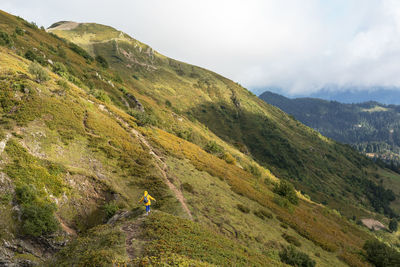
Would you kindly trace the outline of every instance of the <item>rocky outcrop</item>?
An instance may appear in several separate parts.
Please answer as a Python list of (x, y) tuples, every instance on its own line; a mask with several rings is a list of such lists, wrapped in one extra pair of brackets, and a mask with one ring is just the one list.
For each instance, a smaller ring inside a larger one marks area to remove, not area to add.
[(126, 93), (125, 96), (127, 97), (132, 108), (136, 109), (141, 112), (144, 112), (145, 111), (143, 106), (137, 98), (136, 100), (136, 97), (129, 93)]

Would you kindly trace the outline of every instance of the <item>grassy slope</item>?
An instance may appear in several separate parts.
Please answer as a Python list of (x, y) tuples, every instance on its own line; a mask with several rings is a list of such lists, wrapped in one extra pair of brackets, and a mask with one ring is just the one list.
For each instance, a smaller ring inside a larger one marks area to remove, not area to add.
[[(2, 113), (2, 132), (14, 135), (3, 153), (2, 169), (11, 169), (20, 154), (12, 153), (11, 144), (33, 158), (34, 165), (18, 163), (23, 170), (39, 169), (52, 175), (55, 163), (64, 171), (58, 174), (61, 191), (53, 192), (45, 189), (42, 197), (58, 204), (57, 215), (63, 223), (74, 229), (84, 231), (104, 222), (105, 215), (102, 206), (113, 200), (123, 209), (132, 209), (142, 189), (148, 189), (158, 200), (154, 208), (177, 216), (156, 214), (153, 223), (145, 219), (143, 243), (149, 240), (163, 240), (167, 243), (183, 246), (182, 250), (172, 249), (177, 253), (172, 260), (200, 260), (223, 265), (226, 259), (217, 255), (231, 253), (230, 241), (234, 243), (240, 257), (252, 266), (262, 262), (279, 262), (279, 250), (287, 243), (281, 234), (286, 233), (299, 240), (301, 249), (322, 266), (343, 265), (344, 261), (355, 266), (366, 266), (365, 260), (359, 255), (363, 243), (372, 236), (329, 209), (306, 200), (301, 200), (299, 206), (282, 207), (276, 203), (283, 203), (271, 190), (273, 181), (278, 180), (270, 171), (257, 164), (246, 150), (250, 150), (259, 162), (271, 167), (279, 175), (281, 169), (266, 159), (258, 158), (255, 150), (236, 118), (247, 118), (274, 126), (285, 149), (294, 149), (298, 153), (311, 146), (322, 153), (332, 150), (347, 150), (294, 121), (282, 112), (263, 103), (250, 93), (229, 80), (205, 70), (168, 59), (156, 53), (144, 54), (124, 39), (118, 45), (132, 50), (136, 60), (114, 57), (104, 52), (116, 48), (114, 41), (97, 43), (91, 51), (104, 55), (111, 64), (112, 70), (105, 70), (94, 62), (89, 62), (68, 48), (68, 44), (8, 14), (0, 13), (0, 29), (12, 34), (16, 25), (27, 31), (24, 36), (16, 36), (13, 40), (15, 49), (1, 48), (0, 72), (8, 83), (1, 85), (11, 93), (1, 97), (4, 102)], [(68, 251), (84, 254), (80, 263), (102, 258), (130, 261), (125, 253), (124, 234), (120, 235), (117, 228), (110, 229), (106, 226), (99, 226), (73, 242), (57, 258), (62, 262)], [(52, 79), (39, 85), (27, 71), (29, 61), (19, 56), (30, 47), (34, 47), (54, 62), (61, 62), (68, 67), (69, 89), (62, 88), (56, 82), (62, 78), (51, 72), (51, 66), (46, 67)], [(189, 206), (195, 218), (195, 223), (181, 219), (183, 211), (163, 181), (147, 148), (117, 120), (116, 116), (141, 132), (167, 164), (168, 177), (178, 188), (182, 187)], [(124, 105), (124, 89), (142, 101), (148, 115), (158, 119), (155, 127), (137, 127), (139, 120), (124, 113), (133, 109)], [(211, 140), (215, 141), (236, 158), (233, 164), (206, 152), (201, 148)], [(19, 183), (30, 184), (26, 176), (10, 171), (10, 197), (1, 202), (1, 208), (10, 214), (13, 197), (12, 188)], [(170, 252), (171, 248), (153, 242), (150, 249), (138, 256), (153, 257), (155, 252)], [(215, 232), (222, 236), (215, 241), (222, 242), (220, 251), (216, 251), (214, 242), (206, 249), (200, 246)], [(187, 250), (194, 244), (183, 244), (179, 240), (188, 238), (192, 230), (199, 239), (192, 251)], [(215, 113), (223, 126), (220, 131), (215, 121), (209, 121), (200, 113)], [(97, 91), (107, 92), (112, 101), (106, 104), (95, 98)], [(273, 213), (273, 218), (263, 221), (253, 213), (259, 210)], [(0, 237), (12, 240), (19, 230), (10, 227)], [(335, 151), (337, 157), (351, 172), (353, 164), (341, 154)], [(182, 230), (172, 235), (158, 232), (164, 226), (167, 233), (177, 227)], [(237, 204), (248, 206), (251, 212), (244, 214), (237, 208)], [(9, 225), (10, 216), (1, 216), (0, 225)], [(259, 173), (246, 171), (240, 166), (257, 168)], [(228, 135), (226, 129), (237, 130), (238, 136)], [(108, 242), (121, 244), (110, 250)], [(59, 49), (65, 50), (65, 57), (58, 54)], [(111, 237), (112, 241), (96, 242)], [(168, 257), (154, 260), (170, 261)], [(23, 83), (23, 89), (13, 85)], [(254, 136), (259, 137), (259, 132), (254, 129)], [(79, 252), (83, 243), (85, 253)], [(277, 142), (277, 149), (283, 145)], [(299, 144), (292, 148), (293, 142)]]
[[(94, 55), (100, 55), (106, 58), (114, 70), (117, 70), (125, 85), (135, 90), (135, 95), (158, 120), (157, 126), (180, 136), (188, 132), (192, 134), (189, 140), (203, 147), (207, 140), (203, 130), (195, 129), (193, 125), (204, 125), (222, 140), (254, 158), (258, 163), (269, 169), (279, 177), (289, 179), (295, 183), (297, 188), (305, 192), (314, 199), (340, 209), (347, 217), (368, 215), (364, 208), (370, 209), (370, 202), (365, 196), (368, 189), (362, 181), (367, 179), (375, 182), (374, 178), (379, 170), (369, 160), (347, 147), (336, 143), (322, 136), (317, 132), (303, 125), (278, 109), (265, 103), (239, 85), (215, 73), (162, 56), (147, 46), (112, 28), (96, 24), (82, 24), (71, 30), (50, 29), (51, 32), (80, 44)], [(107, 91), (112, 98), (117, 93), (115, 89)], [(177, 117), (183, 118), (183, 122), (177, 121)], [(186, 118), (192, 122), (185, 122)]]

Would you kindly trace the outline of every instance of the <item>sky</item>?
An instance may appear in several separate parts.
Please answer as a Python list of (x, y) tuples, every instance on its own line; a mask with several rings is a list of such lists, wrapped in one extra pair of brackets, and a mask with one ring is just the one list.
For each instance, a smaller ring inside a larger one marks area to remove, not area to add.
[(117, 0), (110, 1), (84, 0), (55, 1), (51, 0), (0, 0), (0, 9), (34, 22), (46, 28), (56, 21), (67, 20), (82, 22), (95, 22), (112, 26), (151, 46), (159, 52), (169, 57), (206, 68), (221, 74), (258, 93), (269, 87), (277, 87), (287, 94), (305, 94), (315, 92), (324, 87), (335, 88), (355, 87), (365, 90), (370, 87), (400, 87), (400, 1), (394, 0), (221, 0)]

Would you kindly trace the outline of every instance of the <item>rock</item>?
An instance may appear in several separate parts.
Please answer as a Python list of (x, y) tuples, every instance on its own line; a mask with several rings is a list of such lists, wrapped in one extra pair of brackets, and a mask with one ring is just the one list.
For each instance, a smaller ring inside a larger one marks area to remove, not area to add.
[(365, 218), (367, 219), (362, 219), (361, 222), (368, 228), (372, 230), (379, 230), (387, 228), (380, 222), (374, 219), (370, 218)]
[(129, 211), (118, 211), (114, 216), (107, 221), (107, 224), (114, 224), (119, 220), (123, 218), (125, 218), (131, 215), (133, 213)]
[(125, 96), (134, 104), (133, 108), (137, 109), (138, 111), (143, 112), (145, 111), (143, 106), (140, 102), (140, 101), (135, 98), (132, 94), (128, 93), (126, 93)]

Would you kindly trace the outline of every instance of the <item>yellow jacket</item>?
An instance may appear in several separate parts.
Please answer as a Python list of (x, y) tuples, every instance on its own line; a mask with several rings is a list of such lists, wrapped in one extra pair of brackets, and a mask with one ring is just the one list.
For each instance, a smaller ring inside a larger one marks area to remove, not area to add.
[(154, 198), (147, 193), (147, 190), (145, 193), (139, 201), (140, 202), (144, 201), (144, 197), (147, 196), (148, 202), (143, 204), (145, 204), (145, 206), (147, 206), (151, 205), (151, 200), (155, 200)]

